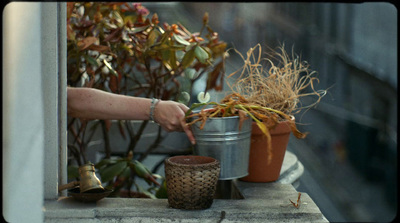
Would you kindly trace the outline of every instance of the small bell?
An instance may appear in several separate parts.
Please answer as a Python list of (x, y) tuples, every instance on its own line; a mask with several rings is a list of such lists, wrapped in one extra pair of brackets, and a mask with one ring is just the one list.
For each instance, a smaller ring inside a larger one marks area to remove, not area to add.
[(95, 174), (95, 169), (93, 164), (89, 162), (89, 163), (79, 167), (80, 178), (80, 192), (104, 192), (104, 189), (100, 181)]

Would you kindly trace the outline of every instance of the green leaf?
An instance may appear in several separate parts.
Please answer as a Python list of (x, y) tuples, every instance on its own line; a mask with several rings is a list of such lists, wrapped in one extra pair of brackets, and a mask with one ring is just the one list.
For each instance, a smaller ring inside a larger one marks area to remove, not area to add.
[(183, 68), (186, 68), (187, 67), (194, 61), (195, 57), (195, 49), (193, 48), (186, 52), (186, 53), (182, 59), (181, 64)]
[(173, 34), (174, 39), (179, 43), (185, 45), (190, 45), (190, 42), (187, 41), (180, 36), (175, 34)]
[(131, 15), (126, 15), (123, 20), (124, 20), (125, 25), (129, 20), (131, 23), (134, 23), (136, 19), (137, 16)]
[(97, 59), (95, 59), (92, 57), (88, 55), (84, 55), (85, 60), (94, 66), (98, 67), (99, 66), (96, 60)]
[(170, 46), (165, 43), (158, 43), (154, 45), (151, 47), (153, 50), (164, 50), (170, 48), (168, 47)]
[(103, 23), (105, 28), (112, 30), (118, 28), (118, 26), (109, 22), (105, 22)]
[(164, 61), (169, 61), (172, 53), (172, 51), (167, 49), (166, 50), (162, 50), (161, 52), (162, 58)]
[(156, 199), (156, 196), (148, 191), (143, 189), (143, 188), (138, 185), (137, 184), (138, 190), (138, 191), (148, 196), (152, 199)]
[(112, 13), (112, 15), (114, 18), (116, 22), (118, 27), (122, 27), (124, 24), (124, 23), (123, 19), (118, 11), (114, 10), (110, 13)]
[(166, 181), (164, 180), (161, 186), (157, 191), (155, 194), (156, 198), (167, 198), (167, 192)]
[(109, 159), (102, 159), (102, 160), (95, 164), (95, 168), (97, 169), (101, 169), (102, 167), (112, 163), (116, 161)]
[(177, 63), (176, 52), (173, 50), (171, 50), (169, 61), (170, 64), (173, 70), (177, 69), (178, 65)]
[(158, 174), (152, 174), (152, 176), (156, 179), (163, 179), (164, 177)]
[(209, 56), (206, 50), (202, 48), (202, 47), (198, 45), (198, 46), (195, 47), (195, 54), (197, 59), (202, 63), (206, 63), (206, 61), (209, 57)]
[(129, 167), (127, 165), (124, 170), (121, 172), (120, 176), (128, 178), (130, 175), (131, 171)]
[(142, 178), (147, 178), (150, 174), (151, 176), (151, 172), (147, 169), (147, 167), (142, 164), (142, 163), (137, 160), (135, 160), (131, 162), (134, 164), (134, 169), (137, 175), (138, 176)]
[(148, 46), (152, 46), (155, 42), (156, 39), (159, 35), (158, 31), (154, 29), (153, 29), (149, 32), (146, 44)]
[(105, 58), (103, 61), (106, 66), (110, 71), (111, 73), (117, 77), (118, 77), (118, 73), (113, 69), (110, 63), (109, 64)]
[(186, 47), (185, 46), (177, 45), (171, 45), (168, 47), (172, 50), (184, 50)]
[(136, 27), (131, 29), (131, 33), (136, 33), (141, 32), (147, 29), (149, 26), (145, 26), (141, 27)]
[(196, 76), (197, 78), (196, 72), (197, 71), (193, 68), (186, 68), (184, 72), (186, 78), (191, 79), (189, 80), (193, 80)]
[(119, 46), (121, 51), (127, 51), (129, 54), (129, 56), (133, 56), (134, 54), (133, 50), (127, 45), (123, 43), (122, 42)]
[(190, 99), (190, 94), (186, 92), (183, 91), (179, 96), (178, 101), (183, 104), (185, 104), (185, 105), (189, 103)]
[(122, 173), (127, 166), (127, 161), (122, 161), (106, 167), (101, 171), (100, 170), (100, 174), (102, 182), (106, 182), (111, 180), (116, 176), (117, 176)]

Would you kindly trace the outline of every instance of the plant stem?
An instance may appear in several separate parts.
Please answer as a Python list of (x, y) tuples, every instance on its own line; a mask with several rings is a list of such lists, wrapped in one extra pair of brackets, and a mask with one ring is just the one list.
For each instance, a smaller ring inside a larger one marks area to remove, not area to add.
[(106, 158), (110, 158), (111, 156), (111, 149), (109, 137), (106, 127), (105, 121), (103, 120), (101, 120), (102, 127), (104, 140), (105, 142), (105, 150)]
[(239, 108), (243, 110), (255, 121), (259, 123), (261, 122), (257, 119), (257, 118), (252, 115), (254, 114), (250, 114), (252, 113), (248, 111), (244, 106), (239, 104), (238, 106), (237, 104), (238, 108)]
[(235, 105), (236, 109), (237, 107), (238, 106), (246, 107), (248, 108), (262, 110), (268, 110), (278, 114), (284, 117), (288, 116), (286, 114), (282, 112), (268, 107), (264, 107), (255, 105), (244, 106), (242, 105)]

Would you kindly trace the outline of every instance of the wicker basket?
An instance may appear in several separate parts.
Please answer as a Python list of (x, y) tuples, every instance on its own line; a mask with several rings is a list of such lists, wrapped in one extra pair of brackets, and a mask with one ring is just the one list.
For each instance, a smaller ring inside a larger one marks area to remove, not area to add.
[(211, 157), (199, 156), (174, 156), (176, 157), (171, 157), (165, 160), (165, 171), (167, 187), (168, 201), (169, 205), (173, 208), (190, 210), (197, 209), (206, 209), (212, 206), (220, 171), (220, 165), (219, 161)]

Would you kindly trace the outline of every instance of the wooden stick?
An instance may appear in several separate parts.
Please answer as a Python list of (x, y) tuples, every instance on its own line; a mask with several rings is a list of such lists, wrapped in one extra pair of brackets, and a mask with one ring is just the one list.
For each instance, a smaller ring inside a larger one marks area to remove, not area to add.
[(73, 188), (79, 185), (81, 183), (78, 181), (73, 181), (67, 184), (61, 185), (58, 187), (58, 192), (60, 192), (66, 189), (67, 189)]

